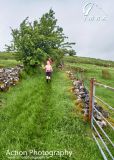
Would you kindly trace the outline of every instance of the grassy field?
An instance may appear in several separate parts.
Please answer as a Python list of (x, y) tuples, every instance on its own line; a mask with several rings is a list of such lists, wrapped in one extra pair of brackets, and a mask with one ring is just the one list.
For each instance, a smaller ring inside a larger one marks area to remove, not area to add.
[(5, 59), (6, 60), (11, 59), (15, 59), (15, 54), (13, 53), (4, 52), (0, 52), (0, 59)]
[[(80, 79), (83, 79), (86, 86), (89, 88), (91, 78), (95, 78), (97, 82), (113, 87), (114, 87), (114, 68), (113, 66), (114, 62), (110, 61), (111, 66), (107, 66), (107, 67), (104, 65), (106, 61), (100, 60), (91, 59), (91, 60), (87, 58), (86, 57), (84, 61), (84, 58), (76, 57), (65, 57), (65, 61), (68, 68), (76, 70), (77, 69), (75, 72), (76, 77)], [(111, 91), (101, 87), (96, 87), (96, 95), (101, 98), (113, 107), (114, 107), (114, 93)], [(102, 75), (102, 70), (107, 70), (109, 72), (110, 76), (109, 78), (104, 78)], [(79, 72), (78, 70), (81, 69), (86, 71), (84, 72)], [(110, 63), (108, 62), (108, 60), (106, 64)]]
[(66, 62), (74, 63), (89, 64), (97, 65), (98, 66), (113, 67), (114, 67), (114, 61), (104, 60), (92, 58), (86, 57), (80, 57), (76, 56), (74, 57), (70, 56), (66, 56), (65, 59), (66, 60), (68, 61)]
[[(22, 80), (17, 86), (12, 88), (6, 93), (2, 94), (1, 99), (2, 97), (2, 105), (0, 108), (0, 153), (0, 159), (7, 160), (6, 151), (8, 150), (27, 151), (30, 149), (50, 151), (56, 150), (63, 151), (65, 150), (72, 151), (72, 156), (70, 157), (66, 156), (60, 157), (55, 156), (50, 158), (50, 160), (59, 160), (57, 159), (66, 160), (103, 160), (94, 141), (92, 138), (91, 132), (89, 124), (84, 122), (82, 117), (76, 108), (74, 104), (74, 98), (71, 92), (69, 92), (71, 87), (71, 83), (64, 72), (55, 72), (53, 76), (52, 84), (48, 84), (45, 82), (45, 78), (43, 74), (40, 74), (36, 76), (31, 77), (27, 76), (27, 78)], [(22, 158), (18, 157), (19, 160)]]
[(20, 64), (20, 62), (15, 59), (15, 54), (13, 53), (6, 53), (2, 52), (4, 53), (0, 52), (0, 68), (7, 67), (12, 67), (18, 64)]
[[(24, 75), (23, 79), (16, 86), (11, 88), (7, 93), (1, 93), (0, 98), (0, 160), (8, 160), (8, 155), (7, 157), (6, 152), (9, 148), (10, 151), (28, 151), (34, 149), (37, 151), (63, 151), (65, 150), (72, 151), (72, 157), (65, 156), (59, 157), (60, 156), (55, 156), (48, 158), (51, 160), (59, 160), (57, 159), (66, 160), (102, 160), (101, 154), (100, 154), (95, 142), (93, 140), (89, 123), (83, 121), (83, 117), (75, 104), (75, 98), (71, 90), (72, 85), (70, 81), (64, 71), (54, 71), (52, 83), (48, 84), (45, 81), (45, 77), (43, 73), (39, 73), (33, 76)], [(85, 85), (89, 88), (89, 82), (91, 77), (94, 77), (97, 81), (110, 86), (114, 87), (114, 71), (113, 62), (109, 61), (105, 62), (106, 61), (85, 58), (75, 57), (65, 57), (65, 62), (66, 68), (75, 70), (75, 75), (76, 77), (84, 80)], [(0, 66), (5, 67), (10, 67), (19, 64), (15, 59), (14, 54), (3, 53), (2, 55), (0, 52)], [(114, 107), (113, 104), (114, 94), (110, 91), (106, 91), (102, 87), (97, 87), (96, 94), (108, 103)], [(104, 79), (102, 76), (102, 70), (107, 69), (111, 76), (109, 79)], [(21, 160), (24, 156), (17, 156), (13, 158), (16, 159)], [(79, 73), (80, 68), (86, 71)], [(44, 156), (43, 160), (47, 158)]]

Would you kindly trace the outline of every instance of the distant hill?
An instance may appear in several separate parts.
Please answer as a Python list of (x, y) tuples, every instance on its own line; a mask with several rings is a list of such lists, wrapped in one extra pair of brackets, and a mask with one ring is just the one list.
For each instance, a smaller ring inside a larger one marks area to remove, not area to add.
[(114, 61), (106, 60), (99, 59), (87, 57), (83, 57), (73, 56), (65, 56), (65, 58), (64, 58), (67, 62), (74, 63), (81, 63), (88, 64), (92, 64), (100, 66), (109, 67), (114, 67)]

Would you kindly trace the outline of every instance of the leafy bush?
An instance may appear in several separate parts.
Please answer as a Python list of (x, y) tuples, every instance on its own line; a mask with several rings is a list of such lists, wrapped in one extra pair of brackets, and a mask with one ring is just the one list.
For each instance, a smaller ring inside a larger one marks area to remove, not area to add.
[(107, 79), (111, 79), (111, 75), (108, 70), (109, 69), (103, 69), (102, 72), (102, 78)]
[(27, 78), (27, 74), (24, 70), (19, 73), (19, 78), (22, 79), (26, 79)]

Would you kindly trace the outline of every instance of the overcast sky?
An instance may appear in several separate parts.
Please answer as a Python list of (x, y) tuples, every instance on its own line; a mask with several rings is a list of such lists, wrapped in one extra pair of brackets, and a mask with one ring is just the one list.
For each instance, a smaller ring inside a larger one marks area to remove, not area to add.
[(74, 48), (77, 52), (78, 57), (79, 56), (92, 57), (104, 59), (114, 60), (114, 0), (99, 0), (85, 0), (49, 0), (0, 0), (0, 13), (1, 11), (0, 18), (0, 48), (1, 52), (4, 48), (4, 44), (9, 44), (12, 38), (10, 34), (11, 34), (11, 32), (10, 27), (15, 28), (17, 28), (22, 21), (28, 16), (29, 16), (29, 20), (32, 21), (41, 17), (43, 13), (47, 12), (51, 7), (55, 12), (55, 16), (58, 20), (58, 25), (62, 27), (64, 30), (65, 35), (69, 37), (69, 41), (73, 42), (77, 42)]

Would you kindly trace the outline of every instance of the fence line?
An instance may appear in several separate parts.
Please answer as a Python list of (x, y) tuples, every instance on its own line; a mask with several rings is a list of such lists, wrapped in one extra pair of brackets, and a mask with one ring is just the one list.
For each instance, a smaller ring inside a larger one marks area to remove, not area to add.
[[(104, 130), (102, 127), (101, 125), (100, 127), (99, 121), (96, 120), (94, 116), (94, 114), (95, 112), (102, 117), (112, 129), (114, 132), (114, 126), (112, 126), (112, 124), (105, 118), (101, 112), (100, 113), (96, 107), (95, 109), (95, 99), (97, 99), (104, 104), (110, 109), (113, 111), (114, 111), (114, 108), (107, 103), (105, 102), (101, 99), (95, 95), (95, 92), (96, 86), (100, 86), (110, 90), (114, 92), (114, 88), (108, 86), (100, 83), (96, 83), (94, 79), (92, 78), (90, 81), (90, 99), (89, 114), (89, 118), (91, 123), (91, 127), (93, 131), (93, 133), (92, 134), (95, 141), (98, 146), (99, 149), (104, 159), (104, 160), (108, 160), (108, 159), (104, 151), (103, 150), (101, 145), (97, 139), (97, 138), (94, 133), (96, 133), (102, 143), (102, 144), (106, 150), (109, 156), (110, 156), (112, 160), (114, 160), (114, 156), (112, 155), (111, 151), (108, 147), (105, 141), (102, 137), (103, 134), (105, 137), (114, 149), (114, 144), (108, 135)], [(98, 126), (98, 127), (102, 133), (102, 136), (99, 132), (95, 126)], [(95, 122), (95, 125), (94, 124)]]
[(102, 112), (99, 112), (94, 106), (94, 110), (106, 121), (113, 130), (114, 130), (114, 128), (111, 124), (101, 113)]
[(105, 148), (109, 154), (112, 159), (113, 159), (113, 156), (106, 144), (103, 139), (94, 125), (93, 126), (93, 127), (96, 132), (98, 136), (102, 142)]
[(92, 134), (94, 139), (97, 144), (100, 151), (104, 159), (104, 160), (108, 160), (103, 150), (100, 145), (100, 144), (97, 139), (95, 135), (94, 134), (93, 132)]
[(107, 134), (102, 128), (99, 124), (95, 119), (94, 117), (93, 119), (102, 132), (108, 140), (113, 147), (114, 147), (114, 144), (111, 140)]
[(99, 98), (99, 97), (96, 96), (94, 97), (103, 103), (107, 106), (108, 106), (108, 108), (114, 111), (114, 107), (113, 109), (112, 106), (111, 106), (107, 103)]
[(95, 85), (100, 86), (101, 86), (110, 90), (114, 91), (114, 88), (100, 83), (96, 83), (95, 81)]

